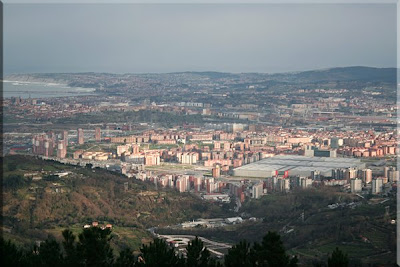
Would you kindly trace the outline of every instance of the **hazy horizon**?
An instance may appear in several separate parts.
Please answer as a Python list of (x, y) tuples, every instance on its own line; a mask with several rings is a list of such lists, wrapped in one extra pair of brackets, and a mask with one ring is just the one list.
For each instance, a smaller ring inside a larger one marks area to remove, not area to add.
[(253, 73), (260, 74), (278, 74), (293, 73), (297, 73), (311, 71), (320, 71), (339, 68), (358, 68), (356, 67), (365, 68), (390, 69), (396, 69), (396, 67), (385, 67), (363, 66), (340, 66), (336, 67), (331, 67), (314, 69), (296, 70), (291, 71), (273, 72), (236, 72), (222, 71), (206, 70), (184, 71), (159, 72), (96, 72), (92, 71), (76, 72), (22, 72), (8, 73), (4, 73), (5, 76), (19, 75), (40, 74), (76, 74), (93, 73), (118, 74), (116, 75), (132, 74), (136, 75), (145, 74), (163, 74), (186, 73), (202, 73), (206, 72), (217, 73), (242, 74), (249, 74)]
[(397, 46), (396, 33), (396, 4), (188, 4), (19, 4), (4, 4), (4, 74), (41, 73), (78, 73), (85, 72), (108, 73), (160, 73), (212, 71), (234, 73), (282, 73), (355, 66), (378, 67), (396, 67)]

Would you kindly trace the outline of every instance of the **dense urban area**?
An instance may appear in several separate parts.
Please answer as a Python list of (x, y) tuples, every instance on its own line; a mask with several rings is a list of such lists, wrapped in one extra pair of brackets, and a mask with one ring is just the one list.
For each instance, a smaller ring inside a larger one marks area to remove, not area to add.
[(222, 260), (234, 244), (243, 239), (258, 243), (269, 230), (279, 233), (288, 254), (305, 266), (325, 262), (337, 246), (348, 255), (351, 264), (381, 264), (391, 266), (396, 262), (396, 197), (399, 174), (396, 161), (398, 155), (396, 69), (388, 68), (347, 67), (303, 72), (270, 74), (252, 73), (188, 72), (161, 74), (115, 74), (99, 73), (17, 74), (4, 77), (15, 85), (35, 83), (68, 85), (69, 91), (76, 87), (94, 89), (74, 96), (31, 97), (41, 92), (27, 91), (3, 99), (4, 204), (3, 217), (5, 237), (23, 246), (43, 242), (50, 234), (60, 240), (62, 229), (69, 228), (75, 233), (95, 227), (112, 230), (114, 249), (119, 252), (127, 246), (137, 252), (142, 244), (149, 244), (155, 237), (163, 239), (180, 255), (186, 255), (188, 246), (198, 236), (217, 261)]

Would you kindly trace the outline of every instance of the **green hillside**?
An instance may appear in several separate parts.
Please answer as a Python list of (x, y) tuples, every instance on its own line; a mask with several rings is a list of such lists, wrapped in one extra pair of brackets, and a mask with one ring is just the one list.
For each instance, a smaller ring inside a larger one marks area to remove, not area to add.
[[(186, 234), (197, 235), (222, 242), (237, 243), (241, 240), (246, 240), (250, 242), (260, 242), (263, 235), (269, 231), (279, 232), (286, 248), (291, 255), (297, 255), (300, 262), (308, 266), (318, 262), (323, 263), (327, 261), (328, 255), (337, 247), (348, 254), (353, 264), (387, 264), (391, 266), (396, 260), (396, 225), (390, 224), (390, 220), (396, 218), (396, 200), (393, 195), (387, 198), (368, 196), (364, 200), (355, 195), (341, 192), (339, 188), (324, 187), (320, 188), (294, 191), (288, 194), (275, 193), (269, 194), (258, 199), (248, 199), (241, 207), (242, 216), (250, 218), (255, 216), (256, 220), (248, 220), (241, 224), (230, 225), (222, 229), (204, 229), (200, 228), (187, 230), (183, 229), (159, 229), (158, 232), (162, 234)], [(341, 203), (346, 205), (333, 209), (328, 208), (329, 204)], [(389, 216), (385, 216), (386, 207), (389, 207)], [(358, 204), (355, 206), (347, 206), (353, 202)], [(301, 216), (304, 211), (304, 220)]]
[[(70, 228), (74, 231), (79, 232), (85, 224), (90, 224), (94, 221), (104, 224), (109, 223), (113, 225), (113, 232), (117, 237), (115, 242), (126, 245), (131, 245), (137, 248), (145, 238), (149, 240), (150, 236), (145, 229), (155, 226), (163, 226), (178, 223), (189, 219), (222, 216), (227, 213), (222, 207), (206, 202), (190, 194), (181, 194), (176, 191), (168, 189), (156, 191), (154, 185), (136, 180), (98, 168), (92, 169), (66, 165), (51, 161), (45, 161), (29, 156), (8, 156), (3, 159), (4, 163), (3, 184), (4, 191), (3, 198), (3, 218), (5, 236), (19, 243), (28, 243), (33, 241), (46, 239), (48, 233), (58, 236), (63, 228)], [(60, 178), (54, 174), (60, 172), (68, 172), (69, 174)], [(128, 191), (123, 185), (128, 181)], [(42, 177), (40, 181), (36, 177)]]

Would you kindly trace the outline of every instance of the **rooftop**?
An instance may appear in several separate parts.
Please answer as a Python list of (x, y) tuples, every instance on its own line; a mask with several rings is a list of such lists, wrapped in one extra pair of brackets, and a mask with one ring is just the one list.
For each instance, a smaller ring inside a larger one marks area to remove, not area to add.
[(363, 163), (359, 159), (351, 158), (341, 158), (319, 157), (312, 157), (293, 155), (279, 155), (277, 156), (263, 159), (257, 162), (242, 166), (234, 169), (234, 176), (241, 176), (264, 177), (270, 177), (272, 172), (279, 171), (289, 171), (289, 173), (296, 175), (299, 173), (305, 173), (313, 171), (319, 171), (322, 173), (329, 173), (332, 169), (345, 168), (353, 168), (362, 167)]

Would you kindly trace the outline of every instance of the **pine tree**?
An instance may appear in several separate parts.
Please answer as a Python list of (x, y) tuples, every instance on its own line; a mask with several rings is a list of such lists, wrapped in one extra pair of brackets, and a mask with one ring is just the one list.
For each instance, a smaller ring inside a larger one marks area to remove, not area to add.
[(83, 232), (79, 234), (79, 241), (76, 247), (79, 261), (86, 266), (109, 266), (113, 264), (114, 258), (113, 251), (110, 245), (111, 235), (111, 230), (107, 228), (104, 230), (98, 227), (92, 227), (83, 230)]
[(13, 243), (10, 240), (6, 241), (2, 238), (0, 240), (1, 261), (1, 266), (23, 266), (24, 251), (19, 248)]
[(349, 263), (349, 260), (347, 254), (343, 253), (337, 246), (330, 257), (328, 259), (328, 267), (347, 267)]
[(131, 267), (135, 266), (135, 257), (132, 250), (128, 248), (126, 248), (120, 252), (120, 254), (116, 261), (114, 266), (119, 267)]
[(253, 247), (255, 252), (256, 266), (281, 266), (283, 267), (288, 266), (297, 266), (297, 258), (290, 259), (288, 255), (287, 255), (279, 234), (275, 232), (269, 232), (263, 237), (261, 244), (255, 243)]
[(151, 266), (155, 267), (172, 266), (184, 266), (183, 262), (180, 258), (176, 256), (173, 248), (169, 247), (167, 243), (163, 240), (159, 239), (156, 239), (148, 245), (142, 245), (142, 248), (140, 250), (142, 254), (138, 259), (137, 266)]
[(190, 241), (187, 247), (187, 253), (186, 266), (194, 267), (201, 266), (207, 267), (210, 266), (215, 266), (215, 262), (211, 256), (211, 255), (210, 251), (206, 248), (205, 249), (203, 241), (196, 236), (194, 240)]
[(62, 233), (62, 235), (64, 239), (62, 242), (65, 254), (65, 258), (64, 259), (66, 266), (75, 266), (79, 264), (78, 258), (75, 241), (76, 238), (72, 231), (68, 229), (65, 229)]
[(40, 264), (42, 266), (48, 266), (52, 267), (61, 265), (62, 262), (63, 264), (63, 257), (59, 243), (53, 238), (49, 237), (47, 240), (41, 243), (39, 248), (38, 249)]
[(224, 257), (226, 267), (241, 267), (254, 266), (255, 263), (254, 258), (254, 252), (252, 248), (251, 249), (251, 244), (246, 241), (247, 240), (243, 240), (238, 243), (239, 244), (234, 245), (231, 249), (228, 250), (228, 254)]

